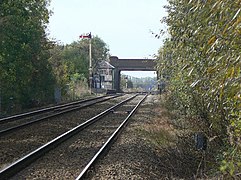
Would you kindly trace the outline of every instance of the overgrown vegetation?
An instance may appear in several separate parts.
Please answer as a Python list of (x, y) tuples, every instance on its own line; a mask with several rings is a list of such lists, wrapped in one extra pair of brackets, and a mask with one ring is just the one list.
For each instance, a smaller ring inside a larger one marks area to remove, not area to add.
[(54, 78), (51, 72), (51, 67), (48, 61), (49, 55), (48, 49), (52, 46), (51, 45), (46, 35), (45, 31), (48, 21), (50, 13), (47, 7), (50, 1), (44, 0), (28, 0), (14, 1), (4, 0), (0, 2), (0, 54), (0, 92), (2, 109), (6, 109), (13, 105), (17, 105), (18, 109), (29, 107), (40, 101), (51, 102), (53, 99), (52, 93), (54, 88)]
[(148, 122), (142, 126), (137, 129), (140, 136), (144, 138), (155, 150), (158, 154), (158, 170), (160, 173), (159, 179), (193, 179), (202, 178), (206, 179), (208, 177), (205, 170), (210, 168), (209, 162), (213, 160), (213, 158), (210, 154), (206, 155), (204, 151), (196, 149), (194, 139), (192, 134), (189, 129), (184, 129), (179, 127), (179, 123), (176, 124), (175, 111), (168, 110), (165, 106), (167, 106), (165, 97), (169, 97), (165, 94), (158, 99), (154, 98), (150, 103), (142, 108), (147, 108), (143, 112), (148, 117), (142, 117)]
[[(76, 99), (74, 98), (79, 97), (81, 92), (83, 94), (88, 92), (89, 71), (88, 66), (89, 68), (89, 39), (81, 39), (83, 40), (72, 42), (71, 44), (61, 45), (55, 45), (54, 48), (50, 50), (51, 55), (49, 60), (53, 69), (54, 76), (56, 77), (56, 87), (61, 90), (62, 94), (67, 98), (71, 97), (71, 99)], [(93, 74), (97, 72), (99, 61), (108, 59), (109, 54), (109, 50), (106, 44), (102, 39), (97, 36), (93, 36), (91, 40), (92, 48), (92, 58)]]
[[(87, 89), (88, 73), (88, 62), (89, 44), (88, 39), (85, 39), (65, 45), (61, 45), (49, 40), (46, 32), (49, 19), (51, 13), (48, 8), (50, 0), (21, 0), (17, 1), (3, 0), (0, 3), (0, 91), (0, 116), (9, 113), (14, 113), (32, 107), (55, 102), (56, 98), (53, 94), (61, 94), (66, 99), (73, 99), (80, 94), (80, 89)], [(98, 60), (107, 58), (109, 49), (103, 40), (96, 36), (92, 38), (92, 54), (94, 69)]]
[(176, 112), (178, 124), (182, 124), (181, 129), (188, 125), (189, 131), (201, 131), (208, 137), (210, 150), (212, 147), (216, 160), (208, 164), (217, 170), (225, 177), (238, 177), (241, 172), (241, 144), (240, 140), (241, 132), (241, 54), (241, 7), (241, 1), (221, 0), (216, 1), (206, 0), (168, 0), (169, 4), (166, 8), (169, 15), (162, 20), (168, 25), (168, 32), (169, 36), (160, 50), (159, 55), (158, 68), (162, 77), (168, 84), (168, 102), (171, 110)]

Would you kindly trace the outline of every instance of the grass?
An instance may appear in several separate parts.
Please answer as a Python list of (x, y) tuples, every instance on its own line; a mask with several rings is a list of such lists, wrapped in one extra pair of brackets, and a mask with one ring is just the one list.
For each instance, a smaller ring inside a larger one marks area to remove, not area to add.
[[(162, 106), (160, 102), (154, 104), (148, 104), (145, 108), (149, 109), (149, 114), (150, 120), (142, 126), (138, 128), (140, 135), (155, 147), (158, 152), (160, 156), (160, 169), (163, 173), (163, 177), (160, 177), (160, 179), (212, 179), (207, 175), (211, 171), (214, 157), (206, 152), (196, 150), (193, 135), (193, 129), (184, 129), (176, 126), (176, 121), (177, 115), (172, 113)], [(196, 123), (192, 118), (191, 122), (187, 119), (181, 123), (187, 123), (186, 127), (191, 127), (189, 123)], [(148, 113), (148, 111), (145, 112)]]

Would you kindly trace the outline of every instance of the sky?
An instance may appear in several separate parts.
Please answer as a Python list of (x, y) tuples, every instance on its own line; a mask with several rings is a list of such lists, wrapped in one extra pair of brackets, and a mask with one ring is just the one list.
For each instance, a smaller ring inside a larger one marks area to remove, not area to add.
[[(157, 53), (162, 44), (164, 38), (157, 39), (151, 32), (158, 33), (165, 27), (160, 21), (167, 14), (163, 6), (167, 4), (167, 0), (84, 0), (51, 0), (50, 9), (53, 11), (48, 28), (49, 29), (50, 37), (64, 44), (68, 44), (78, 40), (81, 34), (91, 32), (92, 35), (100, 37), (109, 47), (111, 55), (121, 58), (153, 58), (153, 55)], [(142, 77), (150, 76), (154, 77), (155, 76), (154, 72), (130, 72), (129, 75), (138, 74), (134, 76), (144, 76)]]

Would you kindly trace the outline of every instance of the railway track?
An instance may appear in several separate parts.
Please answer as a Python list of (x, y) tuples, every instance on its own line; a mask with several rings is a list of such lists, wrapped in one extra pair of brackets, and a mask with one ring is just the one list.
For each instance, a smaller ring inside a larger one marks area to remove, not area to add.
[(88, 107), (83, 108), (79, 108), (78, 111), (74, 111), (50, 118), (45, 119), (44, 121), (40, 121), (37, 123), (33, 123), (27, 126), (16, 129), (10, 133), (0, 135), (0, 169), (5, 167), (12, 162), (19, 158), (36, 149), (44, 144), (76, 126), (82, 123), (93, 116), (94, 116), (108, 108), (112, 106), (115, 102), (121, 101), (122, 97), (117, 97), (108, 100), (90, 105), (90, 103)]
[(107, 150), (117, 137), (128, 121), (128, 120), (134, 113), (146, 96), (140, 95), (134, 95), (120, 102), (113, 106), (108, 108), (100, 113), (73, 128), (48, 142), (35, 150), (28, 153), (28, 154), (12, 163), (0, 171), (0, 179), (6, 179), (10, 177), (14, 179), (32, 179), (36, 178), (45, 179), (80, 179), (84, 177), (88, 171), (89, 168), (92, 167), (94, 162)]
[(114, 96), (104, 96), (83, 100), (73, 102), (55, 106), (50, 107), (37, 110), (25, 113), (15, 115), (3, 118), (0, 119), (0, 136), (4, 135), (5, 134), (10, 133), (17, 130), (29, 125), (42, 121), (70, 112), (93, 105), (94, 104), (106, 101), (110, 99), (118, 97), (120, 95), (116, 95)]

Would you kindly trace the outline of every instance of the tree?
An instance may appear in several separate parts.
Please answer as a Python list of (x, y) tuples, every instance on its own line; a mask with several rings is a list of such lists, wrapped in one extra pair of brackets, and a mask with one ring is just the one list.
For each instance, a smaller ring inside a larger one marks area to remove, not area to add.
[(54, 79), (51, 73), (51, 67), (47, 61), (49, 56), (48, 51), (50, 44), (46, 36), (45, 30), (49, 17), (50, 13), (47, 7), (50, 1), (46, 0), (22, 0), (18, 1), (2, 0), (0, 6), (0, 10), (1, 42), (0, 47), (1, 87), (3, 104), (6, 108), (8, 100), (11, 96), (14, 99), (15, 103), (24, 108), (29, 106), (31, 101), (44, 101), (50, 98), (53, 93), (53, 83)]
[[(64, 49), (63, 55), (64, 61), (68, 64), (69, 70), (69, 74), (73, 74), (78, 73), (84, 75), (85, 78), (88, 79), (89, 73), (89, 40), (87, 39), (82, 39), (82, 40), (75, 42), (65, 46)], [(91, 41), (92, 43), (92, 56), (93, 72), (97, 72), (98, 68), (98, 62), (102, 60), (107, 60), (109, 55), (109, 50), (106, 44), (102, 39), (97, 36), (94, 36)]]
[(55, 44), (53, 48), (51, 49), (50, 50), (50, 56), (49, 61), (51, 65), (54, 77), (55, 77), (56, 85), (55, 83), (55, 88), (59, 89), (62, 93), (63, 95), (66, 94), (66, 86), (69, 82), (68, 67), (67, 63), (64, 61), (63, 57), (64, 47), (63, 45)]
[[(67, 85), (72, 86), (68, 88), (75, 92), (75, 88), (82, 82), (88, 83), (87, 82), (89, 78), (89, 39), (81, 39), (83, 40), (73, 42), (69, 44), (63, 45), (55, 45), (51, 52), (50, 63), (51, 61), (52, 68), (56, 77), (58, 87), (65, 90)], [(92, 44), (92, 49), (93, 73), (98, 73), (98, 62), (102, 60), (107, 60), (109, 55), (109, 50), (106, 44), (102, 39), (95, 35), (91, 40)], [(73, 95), (73, 93), (70, 94)]]
[(170, 5), (166, 7), (169, 15), (163, 20), (168, 26), (168, 32), (170, 36), (166, 41), (164, 45), (159, 52), (159, 68), (160, 74), (167, 74), (171, 76), (169, 89), (172, 92), (173, 104), (182, 111), (190, 115), (194, 115), (201, 118), (206, 128), (201, 130), (205, 132), (209, 137), (217, 137), (226, 149), (222, 152), (223, 161), (220, 169), (224, 172), (229, 172), (231, 176), (240, 171), (240, 165), (241, 159), (240, 155), (241, 151), (240, 137), (241, 133), (241, 112), (240, 114), (241, 101), (240, 97), (241, 93), (241, 75), (240, 71), (241, 63), (240, 59), (241, 45), (240, 37), (241, 33), (241, 2), (228, 0), (208, 1), (169, 0)]

